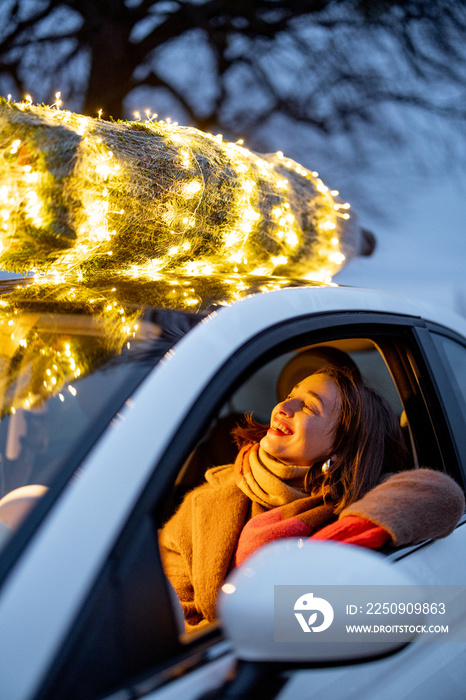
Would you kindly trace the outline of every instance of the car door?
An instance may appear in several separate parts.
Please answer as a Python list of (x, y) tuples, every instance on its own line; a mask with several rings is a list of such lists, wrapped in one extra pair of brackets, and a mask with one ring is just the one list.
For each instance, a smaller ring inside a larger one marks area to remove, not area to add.
[[(418, 641), (393, 657), (350, 669), (323, 670), (312, 677), (313, 694), (317, 697), (325, 696), (334, 700), (372, 698), (376, 695), (379, 700), (389, 700), (394, 697), (410, 698), (414, 700), (434, 699), (439, 697), (456, 699), (464, 696), (465, 671), (464, 662), (466, 650), (464, 631), (466, 627), (466, 612), (464, 596), (457, 596), (458, 588), (463, 589), (466, 578), (466, 563), (462, 555), (466, 542), (466, 517), (463, 516), (452, 534), (443, 539), (403, 548), (386, 556), (413, 580), (428, 586), (445, 601), (451, 593), (457, 597), (449, 603), (453, 608), (456, 629), (461, 631), (457, 641), (443, 641), (439, 634), (436, 641)], [(463, 337), (440, 325), (406, 318), (405, 337), (398, 354), (390, 363), (395, 382), (404, 398), (404, 407), (409, 408), (411, 439), (420, 456), (419, 464), (437, 468), (442, 465), (460, 484), (464, 484), (465, 397), (464, 373), (466, 366), (466, 345)], [(311, 673), (301, 672), (296, 674), (280, 696), (280, 700), (288, 700), (299, 697), (315, 697), (309, 692)], [(421, 445), (427, 440), (432, 451), (430, 458)], [(398, 361), (410, 370), (403, 376), (399, 371)], [(428, 622), (439, 624), (442, 618), (433, 616)], [(390, 335), (394, 330), (386, 327), (387, 341), (391, 344)]]
[[(441, 380), (434, 365), (426, 323), (420, 318), (359, 313), (354, 315), (319, 317), (317, 329), (314, 319), (292, 324), (294, 331), (301, 329), (292, 340), (291, 324), (284, 329), (288, 341), (279, 347), (282, 351), (292, 346), (328, 345), (352, 351), (352, 355), (365, 375), (369, 375), (403, 418), (416, 465), (446, 470), (461, 483), (462, 473), (455, 444), (455, 437), (445, 413), (445, 403), (438, 391), (438, 384)], [(354, 668), (340, 668), (296, 673), (279, 696), (283, 700), (302, 697), (321, 697), (323, 693), (330, 698), (373, 698), (376, 687), (377, 697), (388, 699), (394, 697), (439, 698), (440, 688), (444, 697), (460, 697), (459, 692), (464, 683), (464, 644), (452, 642), (430, 642), (417, 643), (393, 657)], [(463, 549), (466, 530), (463, 519), (454, 532), (447, 539), (404, 548), (386, 555), (415, 581), (437, 587), (463, 583), (466, 569), (463, 559), (457, 555)], [(249, 404), (256, 391), (247, 391), (247, 382), (235, 394), (230, 402), (235, 412)], [(466, 622), (464, 608), (456, 610), (459, 623)], [(282, 367), (283, 354), (272, 361)], [(256, 374), (267, 376), (267, 369), (263, 367)], [(259, 400), (255, 410), (260, 411), (262, 406)]]
[[(297, 345), (308, 347), (314, 343), (353, 350), (352, 355), (365, 375), (372, 374), (373, 380), (408, 424), (407, 435), (416, 465), (446, 470), (461, 483), (462, 475), (454, 435), (445, 412), (445, 403), (438, 391), (439, 377), (433, 364), (427, 333), (427, 324), (420, 318), (359, 313), (354, 315), (320, 317), (315, 329), (316, 319), (295, 322), (282, 329), (288, 341), (278, 344), (281, 351)], [(459, 698), (459, 690), (464, 684), (464, 644), (439, 641), (414, 644), (394, 657), (351, 669), (333, 669), (297, 673), (280, 694), (279, 698), (320, 697), (322, 693), (331, 698), (373, 698), (375, 686), (379, 698), (397, 697), (437, 698), (441, 688), (444, 697)], [(465, 563), (457, 554), (463, 549), (466, 530), (463, 519), (454, 532), (447, 539), (404, 548), (387, 556), (414, 580), (437, 587), (462, 584), (466, 573)], [(238, 394), (246, 394), (247, 381), (231, 400), (236, 411), (242, 407)], [(466, 625), (465, 605), (456, 611), (458, 622)], [(273, 361), (282, 365), (282, 354)], [(296, 334), (292, 339), (291, 326)], [(255, 394), (251, 391), (247, 401)], [(267, 374), (263, 366), (260, 372)]]

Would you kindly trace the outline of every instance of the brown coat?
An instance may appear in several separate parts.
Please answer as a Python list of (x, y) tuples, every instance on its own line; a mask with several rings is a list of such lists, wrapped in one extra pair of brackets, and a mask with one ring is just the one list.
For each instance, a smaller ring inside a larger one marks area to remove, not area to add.
[(232, 464), (209, 469), (206, 475), (207, 482), (188, 493), (180, 507), (164, 527), (160, 535), (160, 548), (165, 571), (179, 598), (183, 608), (188, 630), (204, 619), (210, 621), (215, 619), (216, 596), (225, 579), (241, 531), (248, 517), (250, 500), (236, 485)]
[[(226, 577), (242, 529), (249, 516), (251, 501), (235, 484), (233, 464), (209, 469), (206, 475), (207, 482), (188, 493), (180, 507), (164, 527), (160, 535), (160, 547), (165, 571), (181, 602), (189, 631), (216, 618), (216, 596)], [(458, 485), (445, 474), (427, 469), (416, 469), (392, 475), (355, 503), (343, 510), (339, 517), (357, 515), (378, 524), (389, 532), (395, 545), (415, 544), (426, 539), (444, 537), (453, 530), (464, 510), (464, 496)]]

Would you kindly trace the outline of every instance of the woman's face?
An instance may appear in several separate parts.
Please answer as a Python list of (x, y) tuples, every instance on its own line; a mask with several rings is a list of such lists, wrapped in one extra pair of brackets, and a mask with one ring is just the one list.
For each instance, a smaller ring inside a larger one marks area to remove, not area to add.
[(315, 374), (306, 378), (294, 387), (290, 395), (272, 410), (270, 428), (259, 444), (268, 453), (286, 463), (305, 466), (319, 461), (323, 461), (333, 456), (335, 430), (341, 407), (341, 401), (339, 391), (334, 381), (324, 374)]

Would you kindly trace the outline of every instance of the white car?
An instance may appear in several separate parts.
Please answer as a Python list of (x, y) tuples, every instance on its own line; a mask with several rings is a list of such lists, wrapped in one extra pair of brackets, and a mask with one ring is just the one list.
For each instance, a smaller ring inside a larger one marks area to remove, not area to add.
[[(3, 283), (0, 305), (2, 421), (0, 425), (0, 542), (0, 697), (6, 700), (184, 699), (210, 697), (325, 698), (329, 700), (463, 698), (466, 685), (466, 603), (460, 589), (466, 585), (466, 530), (464, 517), (448, 538), (379, 553), (333, 543), (284, 541), (267, 546), (232, 574), (220, 596), (220, 621), (191, 636), (184, 634), (179, 607), (161, 566), (157, 533), (186, 491), (201, 482), (206, 466), (232, 461), (228, 430), (244, 410), (252, 410), (265, 422), (275, 401), (275, 384), (304, 347), (333, 346), (349, 354), (369, 381), (388, 398), (401, 420), (414, 464), (446, 471), (463, 487), (466, 467), (466, 321), (450, 311), (376, 291), (306, 284), (257, 293), (244, 282), (234, 291), (238, 301), (226, 303), (232, 293), (208, 278), (169, 285), (108, 282), (90, 290), (59, 285)], [(364, 585), (429, 585), (444, 593), (454, 591), (455, 640), (426, 641), (411, 632), (401, 643), (281, 644), (273, 640), (273, 585)]]

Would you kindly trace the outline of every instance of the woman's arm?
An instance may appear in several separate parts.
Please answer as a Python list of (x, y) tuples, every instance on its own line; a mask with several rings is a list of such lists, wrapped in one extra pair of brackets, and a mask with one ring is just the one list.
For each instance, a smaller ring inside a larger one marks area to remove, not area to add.
[(273, 509), (249, 521), (241, 533), (234, 564), (239, 565), (251, 554), (267, 542), (286, 537), (309, 537), (309, 539), (336, 540), (377, 550), (388, 542), (396, 546), (404, 545), (447, 536), (454, 528), (464, 510), (464, 496), (461, 489), (452, 478), (443, 473), (427, 469), (418, 469), (394, 474), (369, 492), (361, 499), (344, 509), (337, 520), (325, 526), (311, 535), (306, 529), (306, 525), (296, 517), (281, 519), (279, 509)]
[(161, 536), (160, 541), (160, 550), (163, 566), (166, 574), (176, 594), (181, 605), (186, 623), (186, 632), (194, 629), (201, 622), (202, 617), (195, 608), (194, 601), (194, 592), (188, 569), (183, 560), (183, 556), (173, 545), (173, 543), (168, 543), (167, 538)]
[(188, 494), (181, 506), (165, 525), (159, 535), (159, 547), (164, 570), (178, 598), (182, 608), (185, 620), (186, 631), (191, 631), (197, 628), (202, 623), (207, 624), (196, 608), (194, 589), (192, 581), (192, 568), (189, 563), (192, 556), (192, 547), (190, 525), (192, 517), (191, 510), (191, 495)]
[(343, 524), (348, 516), (357, 516), (385, 529), (390, 535), (392, 543), (396, 546), (419, 543), (427, 539), (435, 539), (445, 537), (452, 532), (464, 512), (465, 502), (463, 491), (451, 477), (444, 473), (430, 469), (421, 468), (401, 472), (392, 475), (370, 491), (361, 499), (344, 509), (338, 517)]

